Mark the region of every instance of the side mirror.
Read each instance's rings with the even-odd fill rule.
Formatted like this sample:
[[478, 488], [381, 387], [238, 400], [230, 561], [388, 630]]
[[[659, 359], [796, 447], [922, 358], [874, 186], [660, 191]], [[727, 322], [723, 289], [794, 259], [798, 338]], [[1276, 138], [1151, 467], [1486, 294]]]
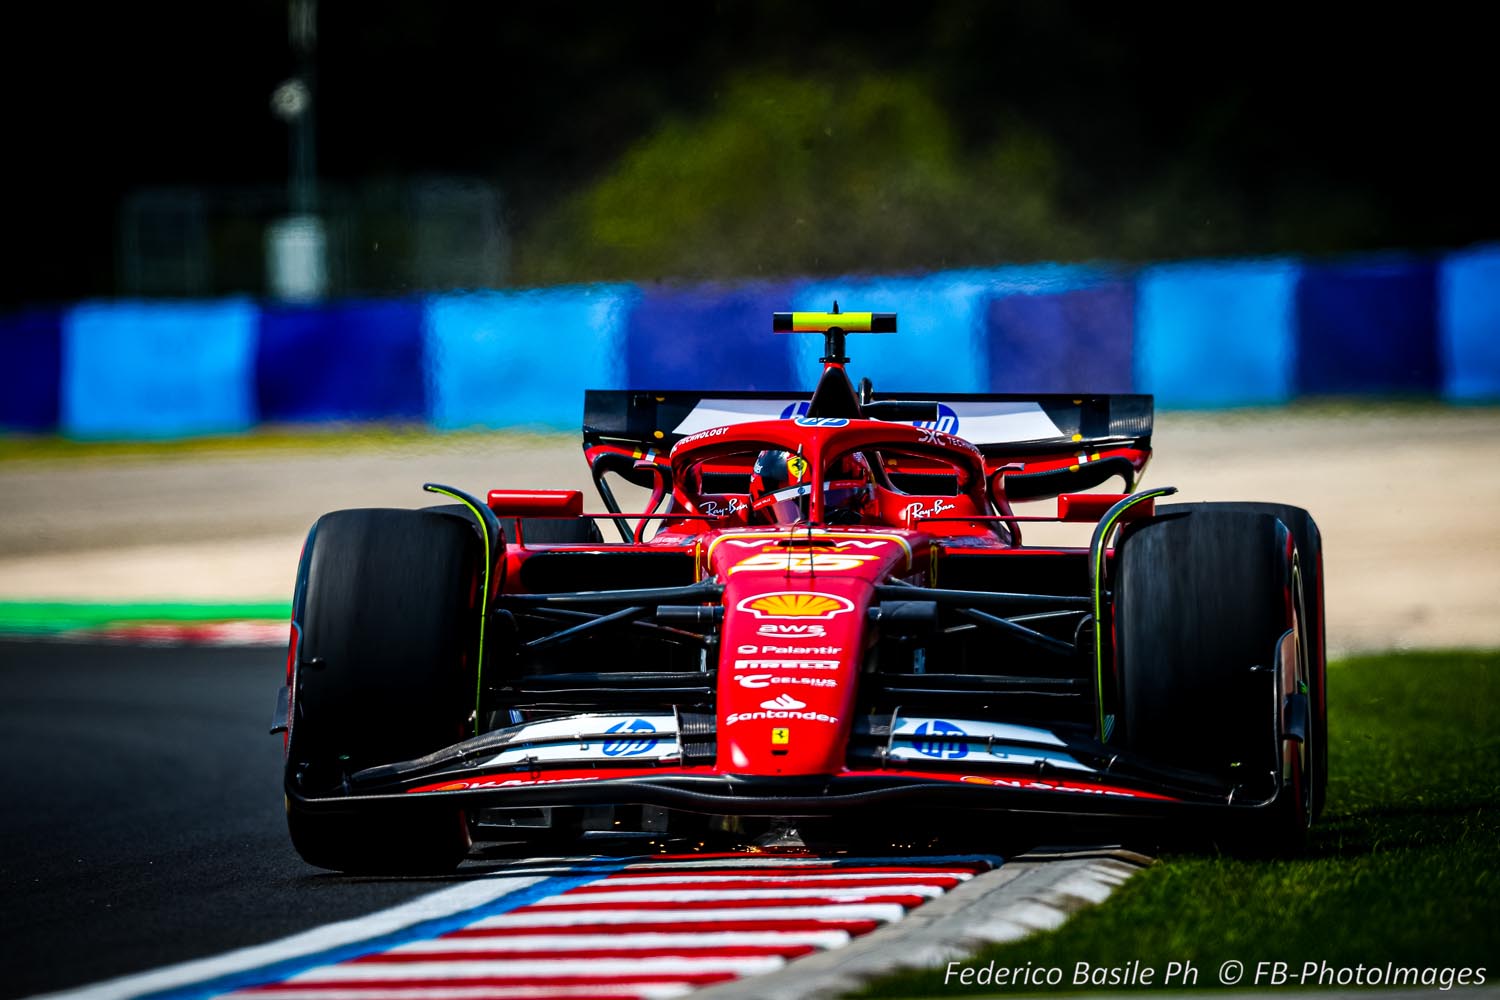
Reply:
[[[1058, 496], [1058, 519], [1064, 522], [1096, 523], [1107, 514], [1110, 508], [1131, 494], [1093, 493], [1089, 494], [1062, 494]], [[1154, 500], [1148, 499], [1135, 504], [1125, 510], [1120, 516], [1121, 522], [1154, 516]]]

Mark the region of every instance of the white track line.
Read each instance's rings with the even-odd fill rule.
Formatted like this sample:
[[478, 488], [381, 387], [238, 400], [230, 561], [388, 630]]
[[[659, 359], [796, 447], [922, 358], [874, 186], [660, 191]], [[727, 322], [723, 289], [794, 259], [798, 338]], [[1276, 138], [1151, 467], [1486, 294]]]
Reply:
[[341, 988], [285, 990], [268, 989], [256, 992], [253, 996], [262, 1000], [546, 1000], [550, 998], [586, 998], [590, 1000], [608, 1000], [629, 998], [641, 1000], [669, 1000], [687, 995], [695, 989], [695, 985], [670, 982], [658, 983], [635, 983], [603, 986], [587, 984], [549, 986], [529, 985], [432, 988], [422, 987]]
[[772, 855], [747, 855], [746, 856], [712, 859], [647, 861], [628, 864], [622, 871], [632, 873], [646, 873], [653, 869], [682, 869], [727, 868], [753, 871], [756, 867], [821, 867], [836, 875], [845, 869], [876, 868], [888, 868], [891, 875], [909, 871], [917, 875], [930, 873], [921, 870], [966, 863], [998, 866], [1002, 859], [997, 856], [978, 855], [883, 858], [879, 857], [837, 858]]
[[565, 927], [571, 924], [609, 924], [662, 923], [671, 921], [716, 922], [755, 920], [873, 920], [884, 924], [902, 919], [907, 909], [899, 904], [839, 904], [817, 906], [749, 907], [714, 909], [634, 909], [589, 910], [585, 909], [533, 910], [528, 908], [479, 920], [472, 924], [471, 928], [548, 927]]
[[731, 973], [738, 976], [754, 975], [778, 969], [787, 963], [779, 956], [725, 957], [719, 956], [668, 957], [604, 959], [570, 962], [547, 959], [529, 960], [491, 960], [385, 963], [350, 962], [307, 970], [283, 981], [287, 984], [317, 983], [396, 982], [411, 980], [518, 978], [546, 976], [564, 982], [571, 978], [592, 978], [606, 976], [631, 976], [645, 979], [705, 973]]
[[[303, 1000], [344, 1000], [343, 995], [401, 1000], [409, 994], [385, 984], [481, 969], [484, 977], [560, 976], [559, 992], [546, 985], [494, 986], [468, 993], [470, 986], [419, 990], [432, 1000], [503, 1000], [508, 996], [612, 996], [673, 997], [686, 992], [685, 984], [669, 982], [673, 969], [682, 974], [719, 970], [744, 977], [785, 965], [782, 955], [713, 956], [700, 953], [715, 946], [836, 949], [852, 941], [845, 929], [782, 931], [761, 929], [672, 935], [671, 923], [713, 924], [793, 920], [823, 924], [858, 920], [886, 924], [902, 919], [908, 907], [897, 902], [861, 902], [873, 898], [923, 900], [943, 895], [949, 881], [967, 881], [1000, 859], [983, 856], [912, 858], [837, 858], [764, 855], [715, 858], [643, 860], [625, 867], [603, 866], [595, 874], [585, 858], [538, 859], [542, 865], [465, 882], [368, 916], [327, 925], [276, 941], [54, 994], [72, 1000], [120, 1000], [203, 983], [354, 946], [432, 920], [451, 919], [559, 875], [595, 878], [595, 891], [549, 896], [511, 912], [471, 921], [465, 928], [476, 930], [521, 930], [535, 933], [447, 937], [398, 945], [392, 950], [405, 955], [473, 953], [474, 960], [335, 963], [302, 972], [286, 982], [304, 983], [300, 989], [278, 990], [275, 984], [237, 992], [266, 1000], [285, 994]], [[504, 955], [555, 947], [566, 951], [684, 947], [687, 955], [637, 959], [591, 959], [573, 964], [506, 959]], [[647, 982], [568, 986], [567, 979], [618, 968]], [[622, 934], [569, 934], [570, 926], [619, 926]], [[736, 888], [750, 882], [786, 883], [784, 888]], [[361, 979], [352, 990], [339, 990], [338, 982]], [[669, 905], [690, 902], [711, 903], [704, 909]], [[670, 904], [662, 909], [631, 905], [649, 902]], [[655, 934], [628, 925], [666, 930]], [[869, 884], [910, 878], [900, 884]], [[328, 981], [328, 991], [311, 985]]]
[[849, 942], [852, 936], [846, 931], [717, 931], [699, 933], [649, 932], [610, 934], [545, 934], [465, 937], [448, 936], [405, 944], [390, 950], [387, 954], [410, 954], [469, 951], [494, 953], [510, 951], [522, 952], [546, 949], [569, 950], [610, 949], [650, 949], [688, 946], [697, 949], [746, 946], [809, 946], [820, 949], [837, 948]]
[[622, 886], [627, 885], [667, 885], [688, 882], [695, 884], [727, 884], [774, 880], [780, 882], [813, 884], [847, 882], [852, 883], [871, 880], [901, 880], [901, 884], [921, 884], [925, 881], [951, 880], [966, 881], [976, 874], [971, 870], [945, 872], [925, 872], [908, 876], [897, 873], [875, 873], [859, 872], [782, 875], [772, 875], [752, 873], [727, 875], [710, 875], [688, 874], [675, 876], [665, 875], [621, 875], [609, 876], [592, 885]]
[[576, 894], [566, 893], [545, 900], [545, 906], [598, 906], [619, 903], [673, 903], [719, 901], [749, 901], [775, 899], [797, 900], [820, 899], [842, 902], [855, 902], [867, 899], [914, 896], [934, 899], [944, 893], [941, 888], [919, 885], [901, 885], [886, 887], [849, 887], [831, 886], [791, 889], [673, 889], [608, 891], [602, 890]]

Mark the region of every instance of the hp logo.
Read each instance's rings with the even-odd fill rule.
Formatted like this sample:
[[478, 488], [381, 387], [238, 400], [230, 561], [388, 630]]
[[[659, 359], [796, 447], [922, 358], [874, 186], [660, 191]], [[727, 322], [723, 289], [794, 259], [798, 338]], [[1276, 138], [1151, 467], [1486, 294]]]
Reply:
[[632, 734], [629, 738], [604, 741], [603, 754], [612, 757], [624, 757], [635, 756], [646, 753], [655, 748], [658, 742], [655, 738], [646, 738], [643, 734], [655, 734], [656, 730], [652, 724], [646, 720], [637, 718], [620, 722], [612, 726], [606, 732], [610, 734]]
[[932, 720], [923, 723], [916, 728], [915, 735], [920, 738], [913, 740], [913, 748], [922, 755], [942, 759], [959, 759], [968, 755], [967, 733], [957, 727], [942, 720]]

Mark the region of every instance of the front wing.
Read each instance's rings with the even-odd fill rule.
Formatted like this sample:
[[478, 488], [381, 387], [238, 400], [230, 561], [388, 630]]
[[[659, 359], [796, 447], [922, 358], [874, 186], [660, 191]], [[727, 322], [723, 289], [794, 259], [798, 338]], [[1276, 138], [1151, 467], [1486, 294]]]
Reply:
[[678, 717], [593, 714], [524, 724], [488, 733], [427, 756], [355, 772], [338, 794], [309, 796], [288, 781], [286, 794], [308, 810], [348, 811], [372, 806], [462, 801], [465, 806], [511, 808], [558, 806], [645, 805], [705, 814], [737, 816], [827, 816], [892, 805], [1058, 816], [1168, 818], [1270, 808], [1272, 800], [1248, 800], [1201, 776], [1171, 771], [1087, 740], [1069, 739], [1044, 729], [1000, 723], [898, 716], [887, 720], [867, 719], [855, 726], [850, 743], [850, 767], [834, 775], [782, 777], [724, 774], [710, 760], [694, 761], [687, 727]]

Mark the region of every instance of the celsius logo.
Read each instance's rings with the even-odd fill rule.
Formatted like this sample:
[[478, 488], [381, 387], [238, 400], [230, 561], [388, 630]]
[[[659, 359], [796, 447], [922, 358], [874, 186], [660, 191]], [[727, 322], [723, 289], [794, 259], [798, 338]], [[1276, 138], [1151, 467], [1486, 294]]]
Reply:
[[604, 742], [603, 753], [610, 757], [634, 756], [646, 753], [655, 748], [658, 741], [654, 738], [647, 739], [642, 735], [633, 734], [656, 734], [656, 729], [649, 721], [640, 718], [619, 722], [605, 731], [610, 734], [630, 734], [630, 738], [610, 740]]
[[761, 708], [771, 711], [797, 711], [807, 707], [805, 703], [798, 700], [784, 693], [771, 700], [761, 703]]
[[961, 728], [940, 720], [930, 720], [919, 725], [914, 732], [917, 738], [913, 740], [914, 749], [925, 756], [947, 759], [958, 759], [966, 756], [968, 752], [967, 734]]
[[766, 674], [737, 675], [736, 680], [740, 686], [751, 689], [765, 688], [775, 684], [799, 685], [816, 687], [829, 688], [837, 687], [838, 683], [837, 679], [824, 677], [781, 676]]
[[810, 404], [807, 400], [788, 405], [780, 412], [780, 419], [791, 419], [795, 417], [799, 417], [806, 416], [810, 408]]
[[946, 404], [937, 403], [937, 420], [913, 421], [912, 425], [920, 429], [936, 431], [949, 434], [957, 434], [959, 427], [959, 419], [954, 409]]

